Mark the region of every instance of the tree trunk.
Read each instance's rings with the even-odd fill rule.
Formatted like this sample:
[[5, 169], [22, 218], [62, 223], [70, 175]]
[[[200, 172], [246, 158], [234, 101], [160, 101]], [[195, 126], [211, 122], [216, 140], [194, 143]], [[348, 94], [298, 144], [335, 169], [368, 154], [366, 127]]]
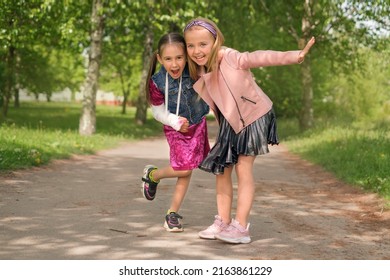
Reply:
[[19, 86], [15, 86], [14, 91], [14, 108], [20, 108], [20, 101], [19, 90]]
[[153, 42], [154, 38], [153, 34], [153, 30], [146, 26], [145, 49], [143, 55], [143, 67], [140, 84], [139, 95], [136, 106], [136, 112], [135, 119], [137, 124], [141, 125], [145, 124], [147, 117], [147, 111], [148, 105], [146, 100], [145, 91], [145, 84], [149, 70], [149, 66], [150, 62], [153, 52]]
[[15, 64], [16, 48], [11, 45], [8, 50], [6, 58], [6, 63], [7, 67], [5, 73], [6, 73], [5, 82], [3, 101], [2, 111], [2, 115], [5, 119], [6, 118], [8, 113], [9, 103], [12, 95], [15, 82], [14, 76], [15, 74]]
[[[302, 104], [301, 111], [299, 119], [299, 123], [301, 131], [307, 130], [312, 127], [314, 122], [313, 105], [313, 98], [312, 77], [311, 72], [310, 61], [309, 57], [306, 57], [304, 62], [302, 63], [301, 68], [302, 95]], [[300, 49], [303, 49], [306, 44], [311, 37], [310, 31], [312, 27], [310, 21], [312, 17], [312, 12], [311, 8], [313, 4], [312, 1], [314, 0], [305, 0], [304, 7], [304, 14], [302, 20], [302, 31], [303, 35], [298, 44]]]
[[127, 103], [129, 94], [130, 94], [130, 83], [128, 82], [127, 81], [125, 85], [125, 80], [122, 73], [123, 73], [121, 69], [118, 66], [118, 71], [121, 83], [121, 86], [123, 95], [122, 110], [122, 114], [126, 114]]
[[15, 60], [14, 71], [14, 85], [13, 89], [14, 103], [14, 108], [20, 108], [19, 87], [20, 87], [19, 78], [19, 71], [20, 65], [18, 64], [18, 60], [20, 60], [16, 58]]
[[126, 90], [123, 94], [124, 98], [122, 104], [122, 114], [126, 114], [127, 102], [128, 102], [129, 90]]
[[300, 117], [299, 122], [301, 131], [304, 131], [312, 127], [314, 122], [313, 105], [313, 95], [312, 82], [311, 69], [310, 65], [309, 58], [305, 58], [305, 62], [301, 66], [301, 71], [302, 93], [302, 105]]
[[98, 87], [99, 71], [101, 56], [103, 29], [103, 5], [102, 0], [94, 0], [92, 5], [91, 26], [91, 41], [87, 74], [83, 89], [83, 105], [79, 125], [79, 133], [82, 135], [93, 135], [96, 131], [96, 94]]

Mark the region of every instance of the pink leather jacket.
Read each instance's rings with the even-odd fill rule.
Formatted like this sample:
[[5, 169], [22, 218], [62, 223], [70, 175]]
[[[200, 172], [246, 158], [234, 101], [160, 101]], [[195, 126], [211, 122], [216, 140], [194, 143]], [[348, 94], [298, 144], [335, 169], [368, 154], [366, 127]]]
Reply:
[[258, 51], [241, 53], [231, 48], [226, 48], [217, 73], [211, 72], [204, 75], [195, 83], [193, 87], [214, 112], [220, 111], [232, 127], [237, 134], [244, 128], [267, 113], [272, 107], [272, 102], [269, 98], [256, 83], [250, 71], [251, 68], [293, 64], [298, 64], [298, 56], [301, 51], [289, 51], [285, 52], [273, 51]]

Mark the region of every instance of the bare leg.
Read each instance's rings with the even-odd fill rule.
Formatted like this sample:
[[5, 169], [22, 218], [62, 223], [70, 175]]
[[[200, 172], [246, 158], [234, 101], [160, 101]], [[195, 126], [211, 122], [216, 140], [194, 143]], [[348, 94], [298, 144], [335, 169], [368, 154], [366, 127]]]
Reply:
[[221, 218], [224, 223], [229, 224], [231, 220], [231, 211], [233, 195], [233, 188], [231, 175], [233, 167], [228, 167], [230, 168], [225, 168], [224, 173], [216, 176], [216, 190], [217, 202], [218, 214]]
[[171, 203], [170, 207], [170, 211], [178, 212], [183, 201], [186, 193], [188, 189], [192, 173], [192, 170], [182, 170], [178, 171], [173, 169], [171, 166], [168, 166], [157, 170], [153, 172], [153, 179], [156, 181], [166, 178], [178, 178], [176, 184], [175, 189]]
[[178, 178], [172, 200], [171, 202], [170, 211], [178, 212], [182, 203], [184, 200], [186, 193], [188, 189], [191, 177], [191, 172], [189, 176], [183, 177]]
[[236, 169], [238, 184], [238, 191], [237, 206], [236, 219], [242, 226], [246, 227], [248, 222], [248, 218], [251, 210], [255, 192], [254, 180], [253, 175], [253, 165], [255, 158], [254, 156], [246, 156], [240, 155], [238, 161], [236, 165]]

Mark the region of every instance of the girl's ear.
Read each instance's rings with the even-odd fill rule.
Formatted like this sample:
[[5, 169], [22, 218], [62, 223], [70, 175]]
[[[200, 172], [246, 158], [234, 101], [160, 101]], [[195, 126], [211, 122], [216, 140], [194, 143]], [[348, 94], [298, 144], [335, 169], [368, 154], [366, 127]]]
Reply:
[[157, 58], [160, 64], [163, 64], [162, 60], [159, 54], [157, 54]]

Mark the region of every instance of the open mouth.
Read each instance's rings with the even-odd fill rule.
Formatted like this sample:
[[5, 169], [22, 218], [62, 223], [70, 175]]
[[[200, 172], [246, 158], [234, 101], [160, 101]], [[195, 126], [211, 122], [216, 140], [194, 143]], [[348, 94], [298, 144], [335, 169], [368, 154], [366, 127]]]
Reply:
[[172, 70], [170, 71], [172, 76], [174, 77], [178, 77], [179, 76], [181, 72], [180, 69], [176, 69], [178, 70]]

